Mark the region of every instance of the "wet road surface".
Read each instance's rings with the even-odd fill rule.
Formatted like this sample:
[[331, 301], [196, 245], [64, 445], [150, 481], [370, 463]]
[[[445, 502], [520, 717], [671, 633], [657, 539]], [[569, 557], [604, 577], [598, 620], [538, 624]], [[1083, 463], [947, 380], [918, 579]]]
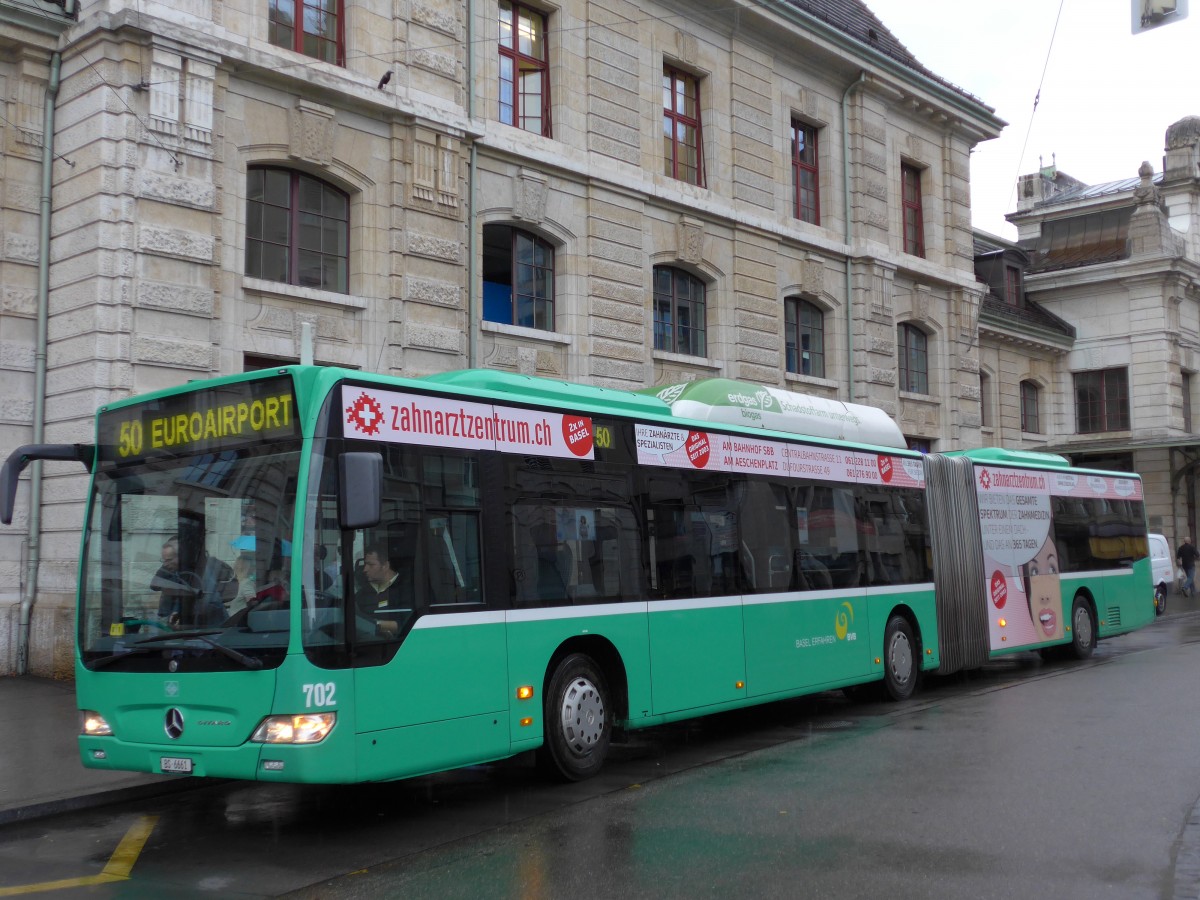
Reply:
[[[1168, 616], [1143, 631], [1102, 643], [1090, 663], [1042, 663], [1035, 654], [1020, 654], [965, 676], [930, 680], [910, 703], [849, 702], [839, 692], [632, 734], [598, 778], [576, 785], [546, 784], [525, 759], [386, 785], [317, 787], [229, 784], [0, 828], [0, 897], [25, 885], [65, 880], [54, 892], [100, 896], [472, 897], [952, 897], [1160, 898], [1200, 896], [1200, 824], [1189, 826], [1200, 786], [1200, 612]], [[147, 832], [127, 871], [112, 861], [138, 827]]]

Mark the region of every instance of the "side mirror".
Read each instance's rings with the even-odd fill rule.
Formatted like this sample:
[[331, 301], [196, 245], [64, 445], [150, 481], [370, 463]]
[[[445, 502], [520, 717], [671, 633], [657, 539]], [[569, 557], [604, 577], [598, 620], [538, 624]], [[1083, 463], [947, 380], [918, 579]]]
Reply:
[[18, 447], [6, 459], [0, 472], [0, 522], [6, 525], [11, 524], [19, 475], [30, 462], [37, 460], [79, 461], [91, 472], [95, 463], [95, 446], [87, 444], [32, 444]]
[[338, 457], [339, 474], [339, 490], [338, 511], [340, 527], [345, 530], [368, 528], [378, 525], [381, 519], [383, 474], [382, 455], [377, 452], [345, 452]]

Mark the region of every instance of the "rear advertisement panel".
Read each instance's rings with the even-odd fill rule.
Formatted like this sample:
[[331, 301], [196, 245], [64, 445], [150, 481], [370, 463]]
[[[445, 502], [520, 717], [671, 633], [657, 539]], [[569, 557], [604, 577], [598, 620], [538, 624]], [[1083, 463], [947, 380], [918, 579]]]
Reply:
[[1067, 632], [1059, 574], [1067, 567], [1061, 540], [1056, 540], [1052, 497], [1074, 497], [1089, 500], [1142, 501], [1142, 485], [1138, 479], [1073, 473], [976, 466], [975, 475], [984, 558], [987, 597], [989, 602], [990, 644], [993, 651], [1062, 640]]

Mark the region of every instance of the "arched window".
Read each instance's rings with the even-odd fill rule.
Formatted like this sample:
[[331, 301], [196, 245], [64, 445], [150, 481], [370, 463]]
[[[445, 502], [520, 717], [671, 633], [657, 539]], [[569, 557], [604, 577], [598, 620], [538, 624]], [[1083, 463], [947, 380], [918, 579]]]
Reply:
[[785, 298], [786, 366], [788, 372], [824, 378], [825, 374], [823, 312], [811, 302], [797, 297]]
[[554, 248], [550, 243], [535, 235], [506, 225], [486, 225], [483, 229], [483, 320], [492, 322], [553, 331], [555, 327], [554, 288]]
[[898, 326], [898, 356], [900, 383], [898, 388], [902, 391], [925, 394], [929, 393], [928, 376], [928, 338], [917, 326], [905, 323]]
[[1039, 389], [1036, 382], [1025, 380], [1020, 383], [1021, 432], [1041, 433], [1039, 406]]
[[245, 276], [348, 294], [349, 218], [349, 198], [347, 194], [321, 180], [294, 170], [269, 167], [251, 167], [247, 174], [247, 199]]
[[654, 270], [654, 349], [702, 357], [706, 355], [706, 307], [705, 284], [697, 278], [682, 270], [666, 266], [656, 266]]

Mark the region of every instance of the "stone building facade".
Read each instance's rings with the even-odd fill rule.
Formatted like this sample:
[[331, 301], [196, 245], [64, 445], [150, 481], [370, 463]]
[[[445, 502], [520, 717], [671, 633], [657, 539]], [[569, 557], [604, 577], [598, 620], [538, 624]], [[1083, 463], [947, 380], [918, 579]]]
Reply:
[[1037, 302], [1027, 288], [1026, 279], [1030, 264], [1030, 255], [1017, 244], [977, 231], [975, 238], [977, 280], [987, 288], [979, 316], [979, 372], [981, 435], [984, 445], [1024, 449], [1044, 449], [1047, 431], [1058, 423], [1059, 375], [1062, 359], [1074, 345], [1076, 329]]
[[[311, 329], [315, 361], [412, 376], [479, 365], [627, 389], [717, 374], [880, 406], [897, 418], [916, 446], [946, 450], [981, 443], [976, 332], [983, 292], [974, 277], [968, 154], [1003, 126], [989, 107], [923, 68], [859, 0], [761, 2], [429, 0], [331, 0], [315, 18], [297, 17], [294, 0], [24, 0], [0, 0], [0, 28], [13, 47], [3, 62], [8, 118], [2, 201], [6, 227], [0, 373], [24, 395], [37, 395], [35, 313], [28, 292], [39, 251], [32, 197], [13, 176], [37, 160], [19, 145], [55, 52], [62, 56], [53, 145], [45, 395], [45, 441], [88, 441], [95, 408], [114, 399], [202, 377], [298, 359]], [[24, 479], [15, 523], [0, 529], [0, 673], [18, 668], [22, 604], [30, 608], [28, 670], [60, 676], [71, 673], [71, 612], [86, 480], [64, 464], [46, 464], [34, 527]], [[17, 402], [0, 413], [0, 453], [6, 454], [38, 431], [31, 406]], [[56, 22], [62, 36], [20, 36], [13, 10], [25, 5]]]
[[[1200, 450], [1193, 411], [1200, 368], [1200, 118], [1188, 117], [1166, 129], [1164, 163], [1158, 175], [1146, 161], [1133, 177], [1097, 185], [1085, 185], [1051, 165], [1018, 180], [1018, 209], [1007, 217], [1018, 227], [1018, 241], [1007, 250], [1012, 260], [1024, 259], [1024, 302], [1060, 323], [1058, 338], [1038, 337], [1027, 327], [1018, 340], [999, 341], [996, 328], [986, 327], [989, 300], [981, 317], [981, 363], [984, 373], [997, 372], [992, 381], [998, 412], [986, 442], [1062, 453], [1079, 465], [1136, 471], [1143, 476], [1150, 530], [1163, 532], [1175, 544], [1197, 531], [1196, 495]], [[1021, 384], [1033, 384], [1038, 428], [1021, 428]]]

